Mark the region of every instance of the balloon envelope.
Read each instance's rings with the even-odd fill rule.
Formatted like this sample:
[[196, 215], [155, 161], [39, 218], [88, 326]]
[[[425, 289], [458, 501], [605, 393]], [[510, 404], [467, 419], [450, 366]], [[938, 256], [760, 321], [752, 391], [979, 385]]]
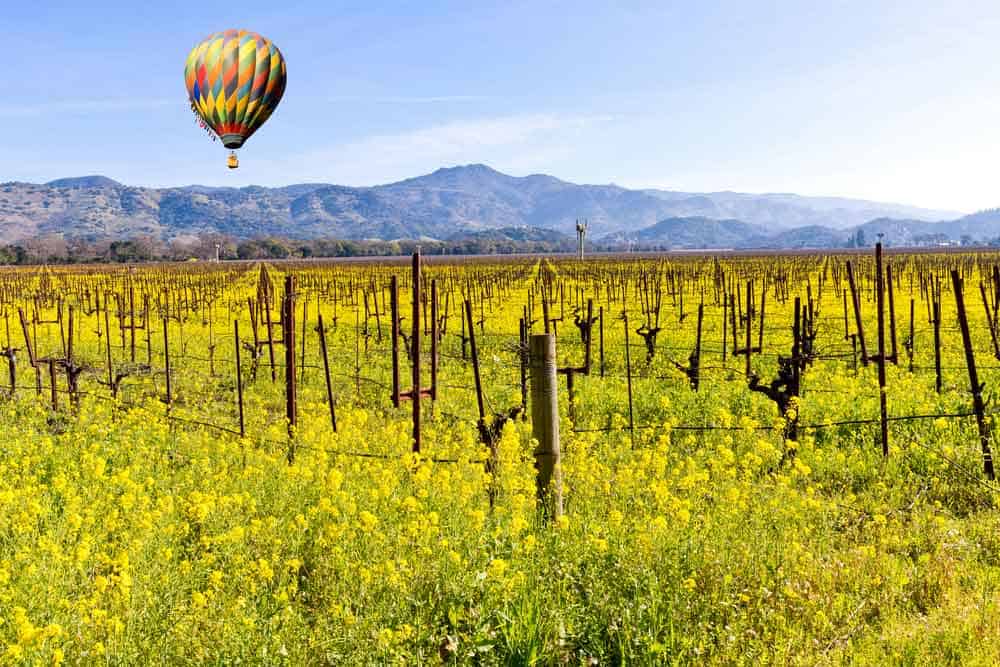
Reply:
[[243, 30], [228, 30], [213, 34], [194, 47], [187, 58], [185, 69], [185, 81], [192, 107], [201, 118], [219, 137], [226, 148], [237, 149], [269, 118], [282, 98], [286, 83], [286, 65], [282, 54], [272, 42], [259, 34]]

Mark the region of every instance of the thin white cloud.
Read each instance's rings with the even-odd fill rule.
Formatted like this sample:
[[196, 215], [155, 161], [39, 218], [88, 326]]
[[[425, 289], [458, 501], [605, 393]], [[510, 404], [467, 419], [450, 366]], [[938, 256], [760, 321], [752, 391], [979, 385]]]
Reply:
[[582, 131], [596, 124], [612, 121], [614, 117], [605, 115], [572, 115], [552, 113], [536, 113], [455, 121], [402, 132], [368, 136], [333, 148], [302, 154], [288, 161], [286, 176], [300, 173], [323, 174], [326, 180], [355, 184], [372, 184], [409, 176], [438, 168], [444, 164], [466, 162], [485, 162], [502, 164], [508, 168], [518, 168], [524, 165], [543, 167], [536, 156], [550, 154], [564, 154]]
[[354, 143], [347, 148], [364, 150], [385, 160], [392, 160], [416, 156], [437, 157], [457, 156], [471, 149], [522, 144], [542, 133], [577, 129], [581, 129], [596, 122], [597, 118], [585, 116], [563, 116], [552, 114], [534, 114], [453, 122], [405, 132], [373, 136]]
[[350, 102], [384, 104], [424, 104], [474, 102], [487, 101], [491, 97], [478, 95], [452, 95], [430, 96], [390, 96], [368, 95], [339, 95], [327, 98], [329, 102]]
[[[68, 114], [113, 113], [164, 108], [179, 103], [178, 99], [112, 99], [90, 100], [59, 100], [49, 101], [32, 104], [0, 103], [0, 117], [10, 118], [21, 117], [32, 117], [56, 114]], [[180, 104], [185, 101], [180, 97]]]

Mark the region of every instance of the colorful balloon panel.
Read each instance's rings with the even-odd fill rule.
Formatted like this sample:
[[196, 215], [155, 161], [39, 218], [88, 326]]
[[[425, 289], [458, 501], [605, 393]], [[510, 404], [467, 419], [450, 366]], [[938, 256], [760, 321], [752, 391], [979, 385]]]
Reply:
[[271, 115], [282, 98], [286, 83], [286, 65], [282, 54], [272, 42], [256, 33], [243, 30], [228, 30], [213, 34], [194, 47], [188, 55], [185, 67], [185, 81], [192, 107], [210, 129], [217, 134], [227, 148], [238, 149]]

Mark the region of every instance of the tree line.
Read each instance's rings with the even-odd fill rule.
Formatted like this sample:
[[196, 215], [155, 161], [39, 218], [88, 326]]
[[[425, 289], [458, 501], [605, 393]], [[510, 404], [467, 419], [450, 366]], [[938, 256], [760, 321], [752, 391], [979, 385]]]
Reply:
[[391, 256], [411, 254], [418, 246], [424, 254], [443, 255], [464, 255], [569, 252], [574, 250], [574, 241], [527, 241], [500, 239], [474, 238], [448, 241], [311, 239], [303, 240], [281, 237], [269, 237], [257, 239], [242, 239], [220, 234], [206, 234], [198, 236], [186, 236], [167, 241], [143, 235], [117, 240], [76, 238], [68, 239], [58, 236], [40, 237], [0, 246], [0, 265], [107, 263], [128, 263], [161, 261], [224, 260], [240, 259], [244, 260]]

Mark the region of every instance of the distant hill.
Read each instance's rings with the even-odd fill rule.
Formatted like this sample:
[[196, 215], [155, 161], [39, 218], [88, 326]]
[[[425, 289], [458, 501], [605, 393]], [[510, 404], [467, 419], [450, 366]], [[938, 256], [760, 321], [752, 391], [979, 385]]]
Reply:
[[519, 227], [510, 227], [498, 228], [469, 232], [459, 232], [446, 240], [462, 240], [467, 239], [524, 242], [543, 242], [556, 244], [575, 243], [575, 240], [568, 235], [557, 231], [534, 227], [523, 226]]
[[46, 183], [47, 186], [58, 188], [107, 188], [122, 187], [122, 185], [116, 181], [107, 177], [98, 175], [58, 179]]
[[[857, 200], [780, 194], [690, 193], [654, 190], [632, 190], [613, 185], [577, 185], [547, 175], [509, 176], [481, 164], [440, 169], [430, 174], [386, 185], [359, 188], [317, 183], [278, 187], [219, 188], [194, 185], [161, 189], [128, 186], [101, 175], [59, 179], [46, 184], [0, 183], [0, 244], [43, 235], [96, 240], [148, 235], [165, 240], [207, 233], [221, 233], [243, 239], [274, 235], [296, 238], [391, 239], [449, 239], [458, 234], [497, 229], [535, 228], [551, 230], [573, 238], [576, 218], [589, 218], [591, 240], [609, 236], [625, 238], [670, 219], [693, 218], [698, 229], [688, 232], [682, 224], [673, 224], [670, 233], [693, 243], [702, 232], [722, 243], [740, 237], [732, 223], [739, 222], [754, 228], [745, 241], [749, 243], [792, 228], [813, 226], [822, 238], [829, 240], [834, 234], [817, 228], [848, 230], [868, 220], [882, 217], [922, 221], [959, 218], [959, 214]], [[722, 226], [708, 225], [706, 219], [726, 221]], [[662, 237], [668, 230], [647, 232]], [[981, 223], [969, 219], [970, 228]]]
[[704, 217], [680, 217], [664, 219], [654, 225], [638, 230], [635, 234], [606, 237], [605, 241], [632, 241], [638, 244], [669, 248], [733, 248], [764, 244], [768, 236], [767, 231], [763, 226], [753, 225], [737, 220], [716, 220]]
[[931, 210], [898, 204], [889, 204], [835, 197], [809, 197], [793, 194], [751, 194], [728, 192], [697, 194], [648, 190], [646, 192], [670, 201], [677, 217], [706, 217], [716, 219], [736, 219], [767, 227], [773, 230], [808, 226], [847, 229], [879, 217], [910, 218], [926, 221], [950, 220], [962, 215], [956, 211]]

